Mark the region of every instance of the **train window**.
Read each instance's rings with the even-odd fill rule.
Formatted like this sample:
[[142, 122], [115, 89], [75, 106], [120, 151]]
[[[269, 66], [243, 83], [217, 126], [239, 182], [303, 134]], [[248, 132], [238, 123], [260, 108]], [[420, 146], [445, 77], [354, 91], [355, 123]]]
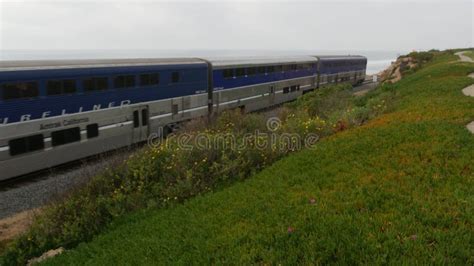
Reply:
[[159, 73], [151, 73], [149, 74], [141, 74], [140, 77], [140, 86], [148, 86], [155, 85], [159, 84], [160, 77]]
[[122, 76], [116, 76], [114, 79], [114, 87], [117, 88], [130, 88], [135, 86], [135, 76], [131, 75], [124, 75]]
[[290, 70], [294, 70], [293, 71], [297, 70], [297, 65], [296, 64], [292, 64], [291, 66], [290, 64]]
[[53, 80], [47, 81], [47, 95], [71, 94], [76, 92], [76, 81], [71, 79], [67, 79], [69, 80]]
[[227, 79], [229, 78], [233, 78], [234, 76], [234, 69], [224, 69], [223, 72], [223, 77]]
[[76, 142], [81, 140], [81, 135], [79, 126], [74, 128], [71, 128], [63, 130], [56, 131], [51, 133], [52, 142], [52, 146], [57, 146], [64, 145], [70, 143]]
[[76, 81], [74, 80], [64, 80], [63, 83], [63, 93], [68, 94], [77, 92], [76, 91]]
[[275, 72], [275, 66], [268, 66], [267, 69], [267, 73], [271, 73]]
[[287, 72], [291, 70], [291, 65], [283, 65], [283, 72]]
[[293, 92], [297, 90], [297, 86], [295, 85], [290, 87], [290, 91]]
[[178, 72], [173, 72], [171, 76], [171, 81], [172, 83], [176, 83], [179, 82], [180, 78], [180, 73]]
[[127, 76], [125, 76], [125, 83], [127, 84], [125, 84], [127, 88], [132, 87], [136, 86], [135, 85], [135, 76], [129, 75]]
[[279, 65], [275, 66], [275, 72], [283, 72], [283, 66], [282, 65]]
[[17, 139], [11, 140], [9, 142], [9, 147], [10, 155], [13, 156], [26, 153], [28, 152], [27, 139], [29, 138], [21, 138]]
[[259, 74], [265, 74], [266, 72], [266, 68], [263, 66], [261, 66], [257, 68], [258, 75]]
[[247, 75], [250, 76], [254, 76], [256, 73], [256, 68], [254, 67], [251, 67], [247, 68]]
[[97, 90], [107, 90], [109, 86], [108, 83], [108, 78], [104, 78], [106, 77], [102, 78], [98, 78], [94, 79], [96, 80], [96, 86]]
[[289, 87], [285, 87], [284, 86], [283, 91], [284, 94], [289, 93]]
[[93, 78], [84, 79], [83, 82], [83, 86], [85, 91], [87, 92], [96, 91], [107, 90], [108, 88], [108, 79], [105, 77], [91, 77]]
[[98, 137], [99, 135], [99, 129], [98, 124], [90, 124], [89, 126], [88, 124], [86, 128], [87, 132], [87, 137], [88, 139]]
[[134, 128], [138, 128], [139, 126], [139, 113], [138, 111], [134, 111], [133, 114], [133, 120]]
[[236, 71], [236, 76], [238, 77], [245, 76], [245, 69], [243, 68], [237, 68]]
[[9, 145], [10, 155], [13, 156], [30, 152], [44, 149], [44, 141], [43, 136], [42, 134], [39, 134], [31, 136], [10, 140]]
[[143, 109], [141, 115], [142, 113], [142, 126], [147, 126], [148, 124], [148, 109]]
[[8, 100], [26, 98], [35, 98], [39, 96], [38, 82], [20, 82], [18, 83], [11, 83], [3, 84], [2, 87], [3, 96], [2, 94], [4, 100]]
[[48, 81], [47, 84], [47, 95], [57, 95], [62, 93], [62, 85], [61, 81]]

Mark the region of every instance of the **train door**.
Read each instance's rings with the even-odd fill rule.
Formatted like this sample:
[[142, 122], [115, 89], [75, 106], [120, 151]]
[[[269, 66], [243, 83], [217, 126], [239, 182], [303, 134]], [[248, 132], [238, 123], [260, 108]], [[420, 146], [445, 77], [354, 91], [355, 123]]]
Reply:
[[221, 92], [220, 91], [216, 91], [215, 93], [214, 91], [213, 98], [213, 102], [214, 106], [213, 111], [215, 113], [219, 113], [220, 111], [221, 94]]
[[182, 111], [183, 109], [182, 116], [184, 118], [191, 118], [191, 112], [183, 112], [186, 110], [191, 109], [191, 97], [189, 96], [184, 96], [186, 97], [182, 97]]
[[274, 84], [270, 85], [269, 90], [269, 102], [270, 106], [274, 105], [275, 103], [275, 90], [276, 86], [277, 85]]
[[132, 139], [133, 143], [141, 142], [146, 140], [149, 134], [149, 110], [148, 106], [138, 106], [140, 107], [135, 107], [133, 110], [133, 130]]
[[171, 99], [171, 109], [172, 117], [173, 121], [176, 121], [182, 118], [183, 114], [184, 113], [179, 111], [182, 110], [184, 110], [183, 105], [182, 107], [183, 101], [182, 97], [178, 98], [175, 98]]

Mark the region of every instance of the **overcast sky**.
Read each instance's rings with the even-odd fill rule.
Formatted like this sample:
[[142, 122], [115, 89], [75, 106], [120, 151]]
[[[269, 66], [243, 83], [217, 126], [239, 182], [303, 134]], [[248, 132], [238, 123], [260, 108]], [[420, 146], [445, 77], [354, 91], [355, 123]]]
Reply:
[[407, 51], [415, 49], [448, 48], [473, 46], [473, 2], [460, 0], [450, 1], [378, 1], [222, 1], [107, 1], [0, 1], [0, 49], [259, 49], [282, 50], [300, 49], [319, 50], [390, 50]]

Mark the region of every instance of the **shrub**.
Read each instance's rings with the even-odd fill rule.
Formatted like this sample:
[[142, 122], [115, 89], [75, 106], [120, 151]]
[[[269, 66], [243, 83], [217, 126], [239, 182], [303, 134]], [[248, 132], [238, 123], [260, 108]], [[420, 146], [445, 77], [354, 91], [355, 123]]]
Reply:
[[431, 61], [434, 56], [434, 53], [432, 52], [423, 51], [421, 52], [412, 52], [408, 54], [408, 56], [414, 58], [417, 62], [424, 63]]

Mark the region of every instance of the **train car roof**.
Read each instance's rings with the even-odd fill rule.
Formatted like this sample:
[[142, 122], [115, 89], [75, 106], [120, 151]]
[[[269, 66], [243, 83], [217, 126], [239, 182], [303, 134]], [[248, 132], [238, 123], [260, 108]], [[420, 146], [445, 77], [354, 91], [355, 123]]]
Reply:
[[321, 60], [340, 60], [357, 59], [366, 59], [366, 57], [359, 55], [321, 55], [323, 56], [314, 55]]
[[240, 67], [264, 65], [292, 64], [296, 63], [313, 62], [320, 60], [365, 59], [365, 57], [358, 55], [324, 55], [322, 56], [279, 56], [257, 57], [212, 57], [200, 59], [201, 58], [141, 58], [119, 59], [81, 59], [75, 60], [71, 59], [59, 60], [28, 60], [0, 61], [0, 71], [31, 70], [63, 69], [86, 68], [115, 67], [138, 66], [163, 65], [198, 64], [205, 64], [207, 59], [216, 69], [228, 67]]
[[205, 61], [195, 58], [136, 58], [134, 59], [90, 59], [68, 60], [70, 59], [62, 60], [28, 60], [6, 61], [0, 61], [0, 71], [27, 70], [59, 69], [80, 68], [114, 67], [133, 66], [167, 65], [184, 64], [205, 64]]
[[309, 62], [317, 62], [317, 58], [310, 56], [270, 56], [268, 57], [214, 57], [206, 58], [216, 69], [228, 67], [230, 66], [235, 67], [255, 66], [262, 65], [266, 65], [289, 64]]

